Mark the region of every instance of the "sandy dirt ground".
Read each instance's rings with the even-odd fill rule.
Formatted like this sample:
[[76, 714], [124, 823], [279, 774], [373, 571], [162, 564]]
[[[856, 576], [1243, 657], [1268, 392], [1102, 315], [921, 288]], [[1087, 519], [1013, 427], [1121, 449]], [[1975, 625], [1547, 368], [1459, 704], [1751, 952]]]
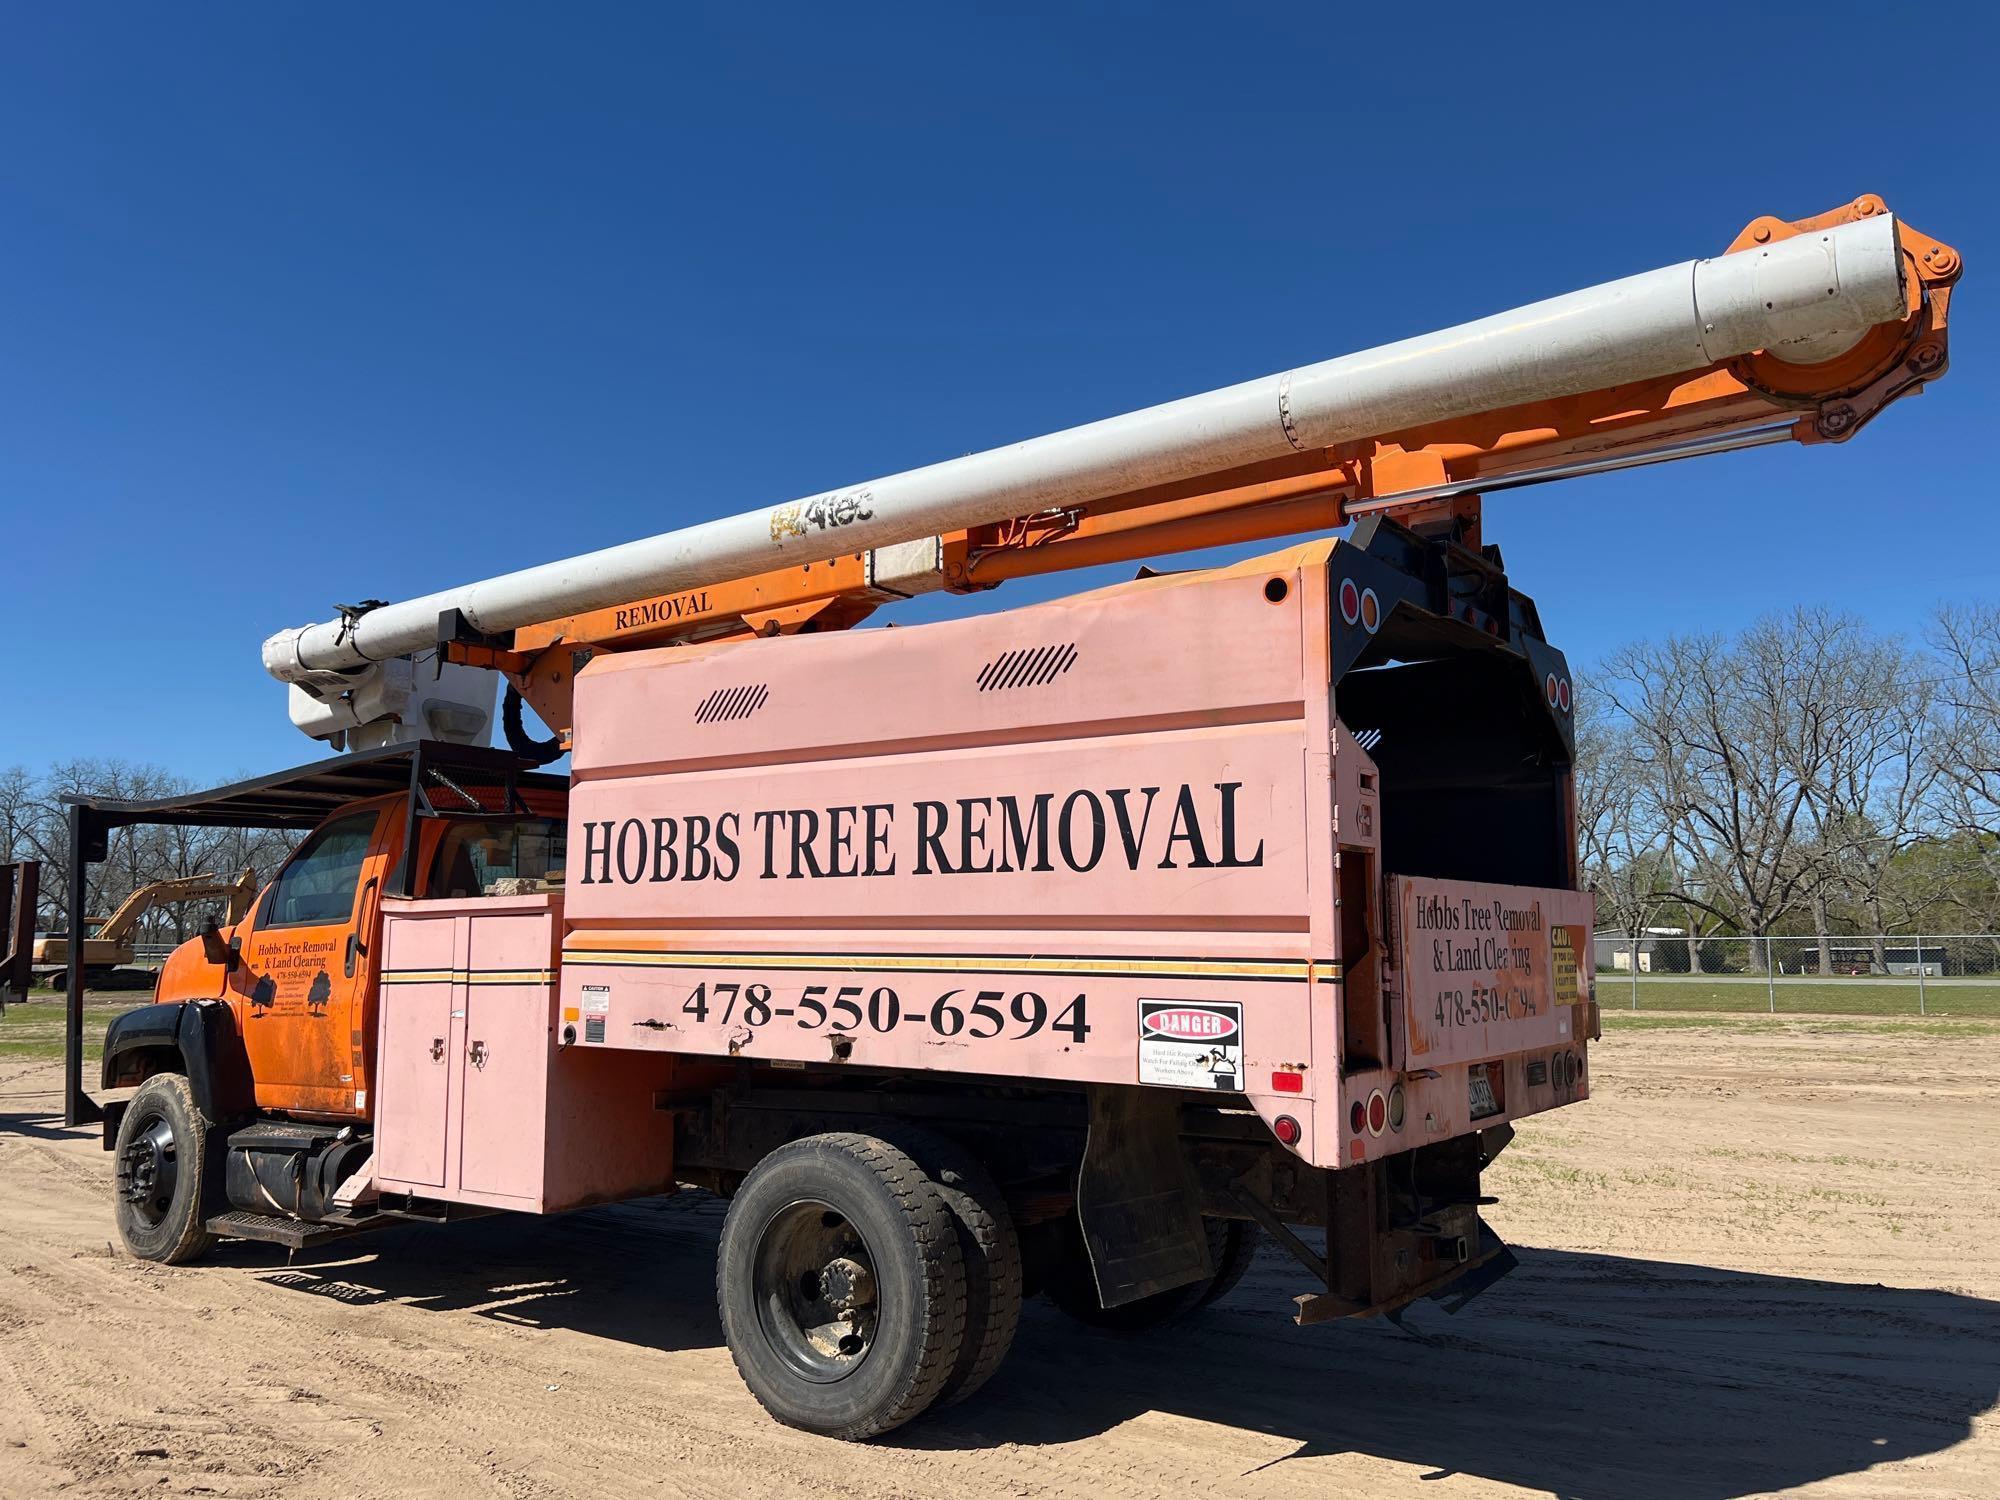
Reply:
[[442, 1229], [410, 1226], [301, 1255], [240, 1244], [191, 1269], [143, 1266], [112, 1250], [108, 1158], [92, 1139], [52, 1124], [54, 1064], [0, 1061], [0, 1496], [475, 1497], [719, 1496], [1017, 1497], [1105, 1500], [1154, 1495], [1716, 1497], [1777, 1493], [1865, 1497], [2000, 1496], [2000, 1028], [1972, 1023], [1718, 1021], [1613, 1032], [1597, 1050], [1595, 1100], [1528, 1125], [1494, 1174], [1494, 1223], [1520, 1249], [1521, 1269], [1455, 1318], [1424, 1303], [1402, 1331], [1381, 1321], [1294, 1329], [1287, 1299], [1298, 1279], [1269, 1247], [1239, 1291], [1183, 1330], [1125, 1340], [1082, 1330], [1035, 1304], [1008, 1363], [982, 1397], [860, 1448], [775, 1427], [738, 1384], [720, 1340], [710, 1288], [720, 1205], [690, 1195], [548, 1220], [502, 1217]]

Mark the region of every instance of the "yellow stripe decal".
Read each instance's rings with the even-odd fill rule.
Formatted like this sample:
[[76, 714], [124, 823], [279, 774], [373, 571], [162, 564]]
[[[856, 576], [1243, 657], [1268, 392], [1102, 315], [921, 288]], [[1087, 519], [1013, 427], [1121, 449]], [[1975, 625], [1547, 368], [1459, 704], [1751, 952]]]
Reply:
[[557, 971], [524, 969], [520, 970], [413, 970], [384, 971], [381, 977], [384, 984], [461, 983], [477, 985], [524, 985], [553, 983]]
[[564, 963], [593, 967], [664, 967], [747, 970], [766, 969], [817, 970], [848, 972], [881, 971], [952, 973], [986, 972], [1211, 980], [1223, 979], [1302, 982], [1311, 977], [1338, 978], [1339, 965], [1305, 960], [1244, 958], [1211, 960], [1132, 957], [922, 954], [810, 953], [746, 953], [574, 948], [564, 951]]

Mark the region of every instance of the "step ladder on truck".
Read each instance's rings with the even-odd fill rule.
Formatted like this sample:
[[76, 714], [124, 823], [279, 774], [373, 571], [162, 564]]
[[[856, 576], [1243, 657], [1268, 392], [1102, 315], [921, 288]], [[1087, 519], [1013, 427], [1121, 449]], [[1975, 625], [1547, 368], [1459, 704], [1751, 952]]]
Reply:
[[[1481, 532], [1481, 496], [1525, 485], [1773, 443], [1835, 444], [1943, 372], [1956, 254], [1865, 197], [1812, 220], [1757, 219], [1719, 256], [1615, 281], [1472, 323], [1032, 440], [275, 634], [263, 650], [301, 728], [341, 753], [294, 770], [159, 803], [72, 803], [69, 911], [113, 827], [174, 821], [292, 828], [305, 838], [247, 912], [174, 953], [149, 1004], [112, 1023], [95, 1099], [81, 1087], [81, 960], [70, 965], [69, 1120], [102, 1119], [123, 1242], [140, 1257], [181, 1262], [229, 1235], [298, 1246], [382, 1224], [505, 1211], [545, 1213], [694, 1186], [726, 1196], [717, 1297], [737, 1369], [772, 1415], [808, 1430], [862, 1439], [977, 1390], [1004, 1357], [1024, 1295], [1042, 1291], [1083, 1321], [1136, 1330], [1191, 1316], [1235, 1285], [1261, 1235], [1299, 1264], [1299, 1321], [1394, 1313], [1419, 1297], [1461, 1305], [1511, 1264], [1482, 1217], [1481, 1175], [1524, 1117], [1586, 1099], [1597, 1014], [1571, 807], [1575, 691], [1565, 659]], [[1280, 552], [972, 618], [887, 631], [852, 628], [899, 598], [1231, 543], [1306, 535]]]

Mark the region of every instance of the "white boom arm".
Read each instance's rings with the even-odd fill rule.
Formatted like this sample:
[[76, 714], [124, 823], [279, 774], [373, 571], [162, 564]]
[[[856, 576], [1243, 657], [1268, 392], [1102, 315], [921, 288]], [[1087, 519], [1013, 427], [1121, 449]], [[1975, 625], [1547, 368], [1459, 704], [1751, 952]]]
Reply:
[[1895, 218], [1885, 214], [1714, 258], [1687, 262], [1567, 294], [1477, 321], [965, 457], [383, 606], [356, 617], [281, 631], [265, 641], [262, 658], [271, 675], [322, 696], [347, 690], [356, 669], [432, 646], [442, 611], [455, 608], [479, 631], [497, 633], [567, 614], [1106, 498], [1111, 495], [1441, 421], [1688, 371], [1761, 349], [1805, 365], [1845, 353], [1870, 328], [1905, 315], [1905, 294]]

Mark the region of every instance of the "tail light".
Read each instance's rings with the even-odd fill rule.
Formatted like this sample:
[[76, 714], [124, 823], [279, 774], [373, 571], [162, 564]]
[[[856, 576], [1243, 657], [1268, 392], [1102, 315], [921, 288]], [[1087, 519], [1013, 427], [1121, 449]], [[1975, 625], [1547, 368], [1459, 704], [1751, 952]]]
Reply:
[[1374, 1136], [1380, 1136], [1387, 1125], [1388, 1117], [1388, 1102], [1383, 1090], [1377, 1089], [1371, 1092], [1367, 1101], [1366, 1125], [1369, 1133]]
[[1287, 1115], [1279, 1115], [1273, 1123], [1273, 1131], [1280, 1143], [1288, 1147], [1295, 1147], [1302, 1138], [1302, 1128], [1297, 1120]]

